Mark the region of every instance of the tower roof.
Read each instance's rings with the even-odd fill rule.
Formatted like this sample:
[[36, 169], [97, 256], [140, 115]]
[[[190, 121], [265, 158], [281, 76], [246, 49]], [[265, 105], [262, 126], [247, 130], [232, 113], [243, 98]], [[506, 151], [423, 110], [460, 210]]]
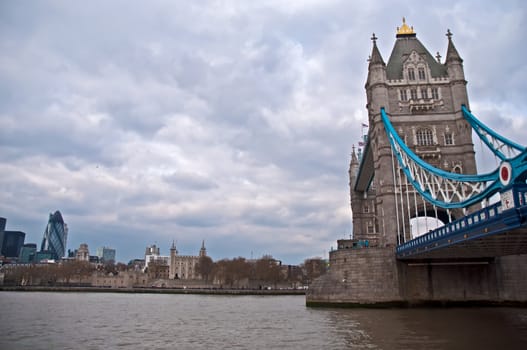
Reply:
[[373, 43], [373, 46], [371, 55], [369, 60], [369, 64], [370, 66], [374, 64], [380, 64], [385, 65], [384, 61], [376, 44], [377, 37], [376, 37], [374, 32], [371, 38], [371, 39]]
[[396, 41], [388, 62], [386, 71], [387, 79], [392, 80], [403, 79], [403, 64], [413, 51], [417, 52], [420, 56], [424, 58], [430, 68], [432, 77], [438, 77], [447, 76], [447, 72], [446, 67], [439, 63], [430, 53], [417, 38], [413, 28], [407, 26], [403, 17], [403, 25], [397, 30]]
[[452, 38], [451, 38], [453, 34], [451, 33], [449, 29], [448, 28], [446, 36], [448, 37], [448, 45], [446, 57], [445, 62], [447, 63], [450, 61], [456, 61], [456, 60], [461, 62], [463, 61], [453, 43]]
[[58, 210], [54, 212], [56, 213], [51, 214], [50, 212], [50, 216], [49, 221], [51, 222], [55, 222], [59, 223], [64, 224], [64, 221], [60, 211]]

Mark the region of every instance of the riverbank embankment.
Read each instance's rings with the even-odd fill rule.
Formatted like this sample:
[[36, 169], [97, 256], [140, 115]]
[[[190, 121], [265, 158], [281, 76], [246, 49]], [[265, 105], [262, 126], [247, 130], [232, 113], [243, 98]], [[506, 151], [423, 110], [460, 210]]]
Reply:
[[206, 288], [125, 288], [86, 287], [50, 286], [0, 286], [0, 291], [42, 292], [84, 292], [107, 293], [135, 293], [168, 294], [199, 294], [222, 295], [305, 295], [305, 290], [301, 289], [242, 289]]

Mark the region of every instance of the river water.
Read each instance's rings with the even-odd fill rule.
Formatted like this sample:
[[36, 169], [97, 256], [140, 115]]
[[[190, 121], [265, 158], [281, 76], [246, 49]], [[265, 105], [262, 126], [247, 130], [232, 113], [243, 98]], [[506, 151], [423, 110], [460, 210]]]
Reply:
[[259, 349], [500, 349], [527, 349], [527, 309], [513, 308], [383, 309], [348, 309], [306, 308], [304, 296], [227, 296], [205, 295], [153, 294], [27, 292], [0, 292], [0, 349]]

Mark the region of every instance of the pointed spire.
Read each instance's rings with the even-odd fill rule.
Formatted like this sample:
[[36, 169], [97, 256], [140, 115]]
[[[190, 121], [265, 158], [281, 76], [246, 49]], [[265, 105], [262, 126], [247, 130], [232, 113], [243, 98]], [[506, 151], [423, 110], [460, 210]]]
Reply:
[[[352, 146], [351, 159], [349, 169], [350, 186], [354, 186], [355, 181], [359, 166], [359, 158], [356, 153], [355, 146], [355, 145]], [[358, 150], [359, 150], [360, 153], [360, 147]]]
[[358, 165], [359, 164], [357, 155], [355, 149], [355, 145], [352, 146], [352, 150], [351, 157], [350, 166], [354, 165]]
[[448, 38], [448, 46], [445, 61], [447, 64], [452, 61], [456, 61], [463, 62], [458, 52], [453, 43], [452, 38], [453, 34], [451, 33], [450, 29], [448, 29], [446, 35]]
[[202, 240], [202, 244], [199, 254], [200, 257], [206, 256], [206, 250], [204, 242], [204, 240]]
[[377, 38], [374, 32], [371, 38], [373, 45], [372, 52], [369, 59], [369, 64], [370, 68], [373, 64], [380, 64], [385, 65], [385, 64], [378, 48], [376, 44]]

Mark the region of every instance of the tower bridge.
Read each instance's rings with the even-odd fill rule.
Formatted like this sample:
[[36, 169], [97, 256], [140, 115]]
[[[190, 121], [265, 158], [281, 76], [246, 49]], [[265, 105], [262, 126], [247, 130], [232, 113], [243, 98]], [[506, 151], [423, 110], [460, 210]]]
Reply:
[[[306, 299], [308, 305], [345, 304], [397, 304], [438, 302], [519, 303], [527, 303], [527, 148], [498, 134], [479, 120], [470, 110], [462, 59], [453, 43], [451, 31], [447, 31], [447, 50], [444, 63], [438, 53], [434, 58], [403, 19], [403, 25], [397, 29], [395, 45], [386, 64], [378, 48], [375, 34], [371, 37], [373, 46], [369, 61], [366, 89], [369, 125], [366, 143], [358, 157], [353, 147], [349, 171], [351, 208], [353, 220], [353, 239], [339, 241], [337, 250], [330, 251], [330, 271], [310, 287]], [[499, 165], [490, 172], [478, 174], [472, 134], [477, 136]], [[423, 230], [422, 219], [433, 218], [438, 227]]]

